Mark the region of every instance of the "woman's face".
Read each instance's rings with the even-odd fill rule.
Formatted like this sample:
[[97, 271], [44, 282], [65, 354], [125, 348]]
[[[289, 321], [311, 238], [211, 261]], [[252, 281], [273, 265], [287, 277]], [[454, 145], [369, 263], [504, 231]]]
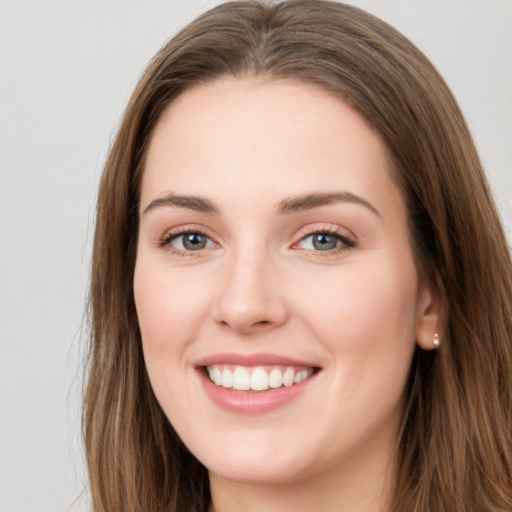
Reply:
[[197, 87], [182, 94], [167, 110], [153, 133], [141, 189], [140, 228], [134, 282], [135, 298], [147, 369], [156, 396], [173, 427], [190, 450], [216, 477], [246, 482], [283, 483], [357, 467], [381, 468], [390, 461], [403, 405], [403, 393], [415, 342], [434, 335], [436, 319], [429, 290], [420, 291], [408, 231], [407, 213], [402, 195], [390, 175], [386, 150], [378, 135], [348, 105], [313, 86], [291, 81], [232, 80]]

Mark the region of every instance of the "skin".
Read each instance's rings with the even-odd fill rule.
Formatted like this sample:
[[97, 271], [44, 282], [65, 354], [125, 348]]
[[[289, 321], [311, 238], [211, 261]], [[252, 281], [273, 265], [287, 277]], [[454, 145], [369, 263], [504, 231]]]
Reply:
[[[191, 451], [209, 470], [212, 493], [212, 509], [218, 512], [263, 510], [328, 511], [387, 511], [392, 480], [396, 438], [403, 407], [403, 392], [415, 344], [431, 349], [439, 318], [435, 297], [428, 285], [420, 286], [410, 243], [405, 200], [390, 174], [386, 146], [362, 118], [340, 100], [311, 85], [288, 81], [270, 82], [249, 78], [221, 81], [187, 90], [167, 109], [152, 135], [141, 189], [139, 238], [134, 281], [134, 290], [146, 364], [155, 394], [174, 428]], [[203, 391], [194, 364], [199, 358], [226, 352], [241, 354], [270, 353], [310, 362], [321, 369], [298, 397], [275, 410], [261, 414], [238, 414], [218, 408]], [[284, 213], [278, 210], [285, 200], [310, 193], [351, 193], [350, 199]], [[198, 196], [211, 202], [218, 212], [197, 211], [187, 205], [170, 205], [157, 201], [170, 194]], [[183, 251], [182, 230], [203, 232], [208, 236], [204, 249]], [[342, 237], [330, 252], [313, 245], [311, 233], [328, 231]]]

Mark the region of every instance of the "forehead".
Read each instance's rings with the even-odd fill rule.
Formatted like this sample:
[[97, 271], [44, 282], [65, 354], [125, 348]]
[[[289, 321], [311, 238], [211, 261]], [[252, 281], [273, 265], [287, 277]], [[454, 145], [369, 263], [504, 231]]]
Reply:
[[166, 110], [154, 131], [148, 151], [143, 179], [141, 207], [156, 195], [175, 191], [209, 196], [218, 192], [222, 195], [252, 191], [274, 201], [279, 201], [279, 194], [294, 195], [343, 187], [354, 193], [372, 195], [373, 191], [390, 192], [394, 185], [390, 177], [388, 151], [380, 137], [363, 118], [341, 100], [313, 85], [287, 80], [269, 82], [256, 79], [232, 79], [194, 87], [180, 95]]

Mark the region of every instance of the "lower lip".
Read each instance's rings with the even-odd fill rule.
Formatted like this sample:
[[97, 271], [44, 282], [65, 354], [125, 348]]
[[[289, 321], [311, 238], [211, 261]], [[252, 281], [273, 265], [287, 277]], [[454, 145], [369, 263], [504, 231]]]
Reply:
[[272, 411], [290, 402], [306, 391], [316, 378], [320, 372], [316, 372], [310, 377], [301, 383], [286, 387], [282, 387], [265, 391], [252, 392], [246, 391], [237, 391], [216, 385], [205, 375], [204, 368], [196, 369], [204, 389], [209, 398], [218, 406], [227, 411], [242, 414], [260, 414]]

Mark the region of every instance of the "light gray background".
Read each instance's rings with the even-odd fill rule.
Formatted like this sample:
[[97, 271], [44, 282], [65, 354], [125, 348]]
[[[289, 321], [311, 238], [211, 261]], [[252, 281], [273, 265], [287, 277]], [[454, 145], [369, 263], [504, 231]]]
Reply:
[[[80, 332], [87, 284], [96, 186], [111, 138], [130, 93], [149, 58], [180, 27], [217, 1], [107, 1], [0, 0], [0, 512], [87, 511], [87, 496], [78, 497], [86, 482], [80, 441], [81, 351]], [[362, 0], [350, 2], [374, 12], [404, 32], [434, 61], [454, 91], [466, 115], [479, 148], [510, 236], [512, 227], [512, 0]]]

